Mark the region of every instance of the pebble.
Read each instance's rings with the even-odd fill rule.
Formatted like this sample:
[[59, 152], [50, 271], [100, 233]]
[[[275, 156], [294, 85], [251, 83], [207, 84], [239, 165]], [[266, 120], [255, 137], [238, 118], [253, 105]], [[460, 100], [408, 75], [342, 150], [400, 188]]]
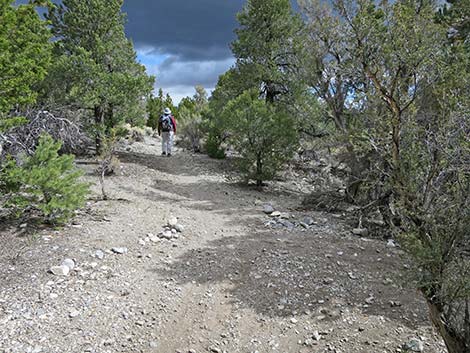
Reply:
[[79, 311], [75, 310], [72, 310], [69, 314], [70, 319], [71, 318], [74, 318], [80, 315]]
[[408, 343], [404, 344], [402, 348], [413, 352], [423, 352], [424, 350], [424, 346], [423, 342], [417, 339], [411, 339]]
[[282, 214], [278, 211], [275, 211], [273, 212], [268, 216], [273, 217], [280, 217], [281, 215]]
[[295, 324], [299, 321], [295, 318], [291, 318], [290, 321], [292, 324]]
[[352, 231], [353, 234], [360, 236], [367, 236], [369, 233], [367, 228], [354, 228]]
[[105, 256], [103, 251], [101, 250], [97, 250], [95, 253], [95, 257], [99, 259], [100, 260], [102, 260], [104, 257]]
[[312, 338], [316, 341], [320, 341], [321, 340], [321, 336], [318, 331], [315, 330], [312, 334]]
[[71, 272], [75, 267], [75, 261], [71, 259], [65, 259], [62, 263], [61, 265], [63, 266], [67, 266]]
[[174, 228], [177, 232], [182, 233], [183, 233], [185, 229], [184, 230], [184, 226], [180, 224], [176, 224]]
[[128, 249], [124, 247], [114, 247], [110, 250], [113, 250], [111, 251], [117, 254], [124, 254], [128, 252]]
[[70, 272], [70, 268], [68, 266], [62, 265], [60, 266], [54, 266], [50, 268], [50, 272], [57, 276], [68, 276]]
[[170, 227], [175, 227], [178, 223], [178, 219], [176, 217], [172, 217], [168, 219], [167, 224]]
[[269, 215], [273, 213], [275, 211], [272, 205], [268, 204], [266, 204], [265, 206], [264, 204], [263, 211], [264, 213]]

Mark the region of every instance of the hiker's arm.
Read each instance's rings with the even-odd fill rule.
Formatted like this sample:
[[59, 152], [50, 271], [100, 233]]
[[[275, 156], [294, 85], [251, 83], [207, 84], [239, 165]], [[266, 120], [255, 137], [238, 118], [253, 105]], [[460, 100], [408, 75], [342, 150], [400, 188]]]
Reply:
[[175, 118], [172, 116], [171, 118], [174, 129], [174, 134], [176, 134], [176, 129], [177, 131], [176, 127], [177, 127]]

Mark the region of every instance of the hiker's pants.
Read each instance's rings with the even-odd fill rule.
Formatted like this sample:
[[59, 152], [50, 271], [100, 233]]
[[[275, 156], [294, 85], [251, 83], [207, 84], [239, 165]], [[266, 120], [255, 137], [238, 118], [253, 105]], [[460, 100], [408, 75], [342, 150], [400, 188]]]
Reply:
[[162, 152], [166, 154], [170, 154], [172, 153], [172, 149], [174, 132], [172, 131], [168, 132], [162, 132]]

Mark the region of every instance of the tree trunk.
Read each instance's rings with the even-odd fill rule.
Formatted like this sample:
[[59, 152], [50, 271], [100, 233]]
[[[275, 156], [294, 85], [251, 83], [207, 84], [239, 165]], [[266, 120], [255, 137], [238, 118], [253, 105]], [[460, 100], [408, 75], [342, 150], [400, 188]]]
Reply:
[[262, 173], [262, 163], [261, 158], [259, 155], [257, 158], [256, 164], [256, 168], [257, 180], [256, 180], [258, 188], [259, 187], [261, 187], [263, 182], [262, 177], [261, 179]]
[[102, 148], [103, 133], [104, 125], [104, 111], [102, 107], [100, 106], [96, 106], [95, 105], [94, 110], [95, 130], [96, 128], [95, 137], [96, 151], [96, 155], [100, 155]]
[[433, 324], [443, 339], [449, 353], [466, 353], [470, 352], [470, 347], [466, 344], [466, 340], [463, 331], [461, 335], [460, 335], [447, 325], [443, 316], [443, 311], [441, 306], [434, 303], [427, 298], [427, 302], [430, 312], [430, 317]]

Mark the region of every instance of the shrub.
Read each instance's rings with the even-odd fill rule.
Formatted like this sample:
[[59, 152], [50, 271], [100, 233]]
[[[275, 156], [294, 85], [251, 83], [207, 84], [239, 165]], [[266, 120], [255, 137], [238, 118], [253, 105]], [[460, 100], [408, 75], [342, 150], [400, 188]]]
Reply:
[[205, 150], [209, 157], [217, 159], [221, 159], [225, 158], [225, 150], [222, 146], [223, 141], [223, 137], [211, 130], [208, 135], [207, 139], [205, 143]]
[[58, 152], [61, 147], [61, 142], [55, 142], [49, 135], [42, 135], [34, 155], [25, 159], [23, 164], [19, 165], [12, 159], [8, 160], [0, 169], [0, 189], [4, 196], [4, 203], [17, 217], [30, 210], [37, 210], [48, 223], [63, 223], [72, 216], [74, 211], [84, 205], [88, 191], [88, 184], [79, 181], [82, 172], [75, 168], [73, 155], [64, 155], [60, 156]]
[[256, 89], [246, 91], [238, 97], [227, 104], [223, 114], [231, 135], [230, 140], [236, 150], [240, 155], [239, 168], [247, 181], [255, 180], [258, 186], [262, 185], [263, 181], [272, 180], [277, 172], [288, 159], [292, 157], [297, 141], [297, 131], [293, 118], [286, 112], [275, 105], [259, 98], [259, 93]]

